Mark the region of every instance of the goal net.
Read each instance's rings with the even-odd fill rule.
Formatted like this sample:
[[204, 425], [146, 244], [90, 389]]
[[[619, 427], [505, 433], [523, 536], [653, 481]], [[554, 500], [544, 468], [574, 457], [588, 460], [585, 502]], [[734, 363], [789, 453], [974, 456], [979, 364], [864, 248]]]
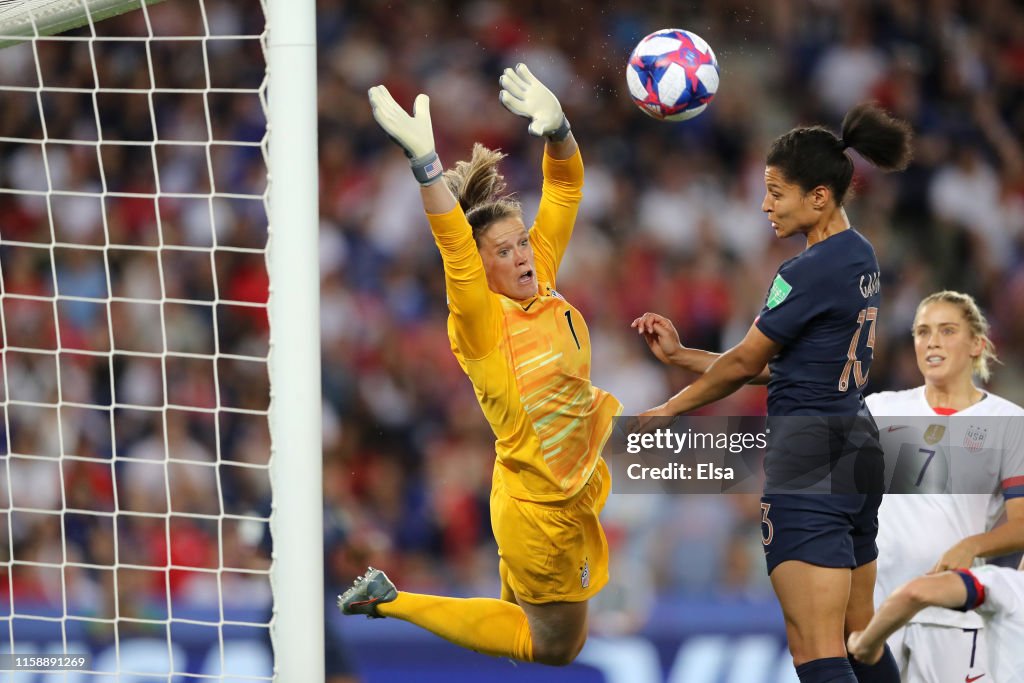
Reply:
[[[0, 656], [3, 681], [129, 681], [270, 680], [273, 673], [271, 559], [272, 479], [268, 241], [272, 198], [268, 170], [268, 25], [266, 3], [234, 0], [5, 0], [0, 5], [0, 188]], [[87, 667], [62, 673], [59, 659], [31, 659], [32, 655], [86, 655]]]
[[[90, 0], [86, 2], [79, 0], [0, 0], [0, 25], [3, 37], [0, 41], [2, 45], [16, 44], [23, 37], [46, 36], [61, 33], [129, 11], [140, 7], [140, 0]], [[163, 0], [145, 0], [145, 4], [153, 4]]]

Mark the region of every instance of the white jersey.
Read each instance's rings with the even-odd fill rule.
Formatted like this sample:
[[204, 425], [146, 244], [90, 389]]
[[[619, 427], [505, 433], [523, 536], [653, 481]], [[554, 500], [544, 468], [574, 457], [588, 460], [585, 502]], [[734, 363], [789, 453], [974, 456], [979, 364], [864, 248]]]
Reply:
[[986, 566], [972, 569], [971, 573], [984, 588], [984, 596], [979, 595], [979, 601], [974, 610], [985, 620], [988, 643], [988, 659], [993, 681], [1000, 683], [1024, 683], [1024, 572], [1004, 567]]
[[[900, 491], [886, 494], [879, 510], [878, 557], [875, 597], [876, 606], [902, 584], [931, 570], [944, 552], [968, 536], [990, 530], [1004, 512], [1004, 499], [1024, 495], [1024, 409], [991, 393], [975, 404], [950, 416], [939, 415], [927, 404], [923, 387], [904, 391], [875, 393], [865, 400], [879, 427], [886, 458], [887, 491]], [[916, 615], [911, 622], [979, 629], [983, 624], [979, 615], [928, 607]]]

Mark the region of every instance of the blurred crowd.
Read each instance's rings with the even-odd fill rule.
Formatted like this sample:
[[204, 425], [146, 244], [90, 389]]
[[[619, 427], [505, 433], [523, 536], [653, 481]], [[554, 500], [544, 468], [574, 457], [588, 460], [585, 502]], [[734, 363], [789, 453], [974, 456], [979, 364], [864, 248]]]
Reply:
[[[266, 167], [260, 147], [266, 128], [260, 90], [264, 85], [263, 16], [230, 2], [168, 3], [96, 24], [97, 41], [45, 40], [8, 47], [0, 54], [0, 179], [3, 354], [0, 413], [0, 615], [64, 615], [87, 619], [93, 636], [101, 640], [135, 631], [163, 636], [174, 605], [211, 606], [214, 622], [224, 618], [218, 607], [269, 607], [269, 460], [267, 352]], [[89, 36], [87, 27], [67, 36]]]
[[[648, 309], [670, 316], [688, 345], [721, 351], [740, 339], [756, 316], [778, 264], [801, 249], [800, 240], [777, 241], [762, 212], [764, 156], [770, 140], [797, 124], [822, 123], [835, 129], [850, 106], [872, 98], [913, 125], [916, 136], [914, 165], [902, 174], [883, 175], [860, 161], [848, 210], [853, 224], [872, 240], [883, 268], [883, 307], [868, 391], [920, 385], [909, 332], [917, 301], [933, 290], [952, 287], [975, 295], [988, 316], [1003, 364], [996, 367], [990, 390], [1022, 402], [1022, 287], [1024, 283], [1024, 13], [1014, 2], [901, 1], [851, 3], [820, 1], [656, 3], [647, 8], [621, 2], [484, 1], [461, 3], [321, 2], [321, 186], [326, 489], [339, 539], [331, 555], [339, 582], [353, 576], [368, 559], [392, 570], [400, 585], [428, 590], [494, 593], [495, 571], [486, 509], [493, 441], [447, 344], [442, 271], [405, 158], [375, 125], [366, 102], [366, 88], [381, 82], [408, 108], [417, 92], [428, 92], [439, 157], [450, 166], [479, 142], [509, 153], [501, 168], [531, 218], [538, 199], [542, 145], [497, 101], [497, 78], [503, 68], [523, 60], [560, 98], [582, 151], [587, 174], [583, 204], [557, 287], [584, 315], [592, 333], [594, 383], [620, 397], [628, 415], [655, 405], [692, 379], [658, 365], [628, 323]], [[613, 579], [645, 572], [661, 594], [721, 594], [739, 598], [766, 594], [757, 501], [737, 496], [612, 496], [604, 517], [614, 551]], [[719, 93], [704, 115], [682, 124], [657, 123], [633, 107], [624, 84], [627, 54], [644, 34], [671, 25], [695, 31], [714, 47], [722, 73]], [[765, 411], [763, 389], [749, 388], [709, 408], [709, 413], [758, 415]]]
[[[920, 385], [908, 330], [918, 300], [944, 287], [972, 293], [989, 317], [1000, 358], [989, 389], [1024, 403], [1024, 11], [1011, 0], [717, 1], [666, 3], [508, 1], [319, 0], [318, 33], [325, 529], [328, 591], [345, 585], [369, 564], [382, 567], [405, 589], [454, 594], [497, 594], [497, 568], [487, 509], [494, 440], [449, 347], [441, 268], [407, 161], [372, 120], [365, 90], [381, 82], [407, 107], [418, 92], [428, 92], [438, 152], [449, 167], [479, 142], [509, 153], [501, 168], [531, 219], [539, 196], [542, 144], [497, 101], [500, 70], [522, 60], [561, 98], [587, 167], [585, 197], [557, 287], [583, 314], [592, 332], [594, 383], [619, 397], [630, 414], [659, 403], [692, 378], [659, 365], [628, 323], [648, 309], [673, 318], [686, 345], [721, 351], [740, 339], [756, 316], [778, 264], [803, 248], [797, 240], [776, 241], [762, 212], [764, 156], [770, 140], [797, 124], [837, 125], [852, 104], [872, 98], [913, 125], [916, 161], [903, 174], [885, 175], [858, 161], [850, 219], [874, 244], [882, 265], [883, 301], [868, 392]], [[224, 38], [207, 44], [210, 86], [251, 90], [202, 95], [56, 92], [6, 91], [0, 119], [1, 186], [23, 191], [66, 190], [70, 195], [0, 194], [3, 284], [4, 300], [6, 396], [27, 402], [6, 407], [6, 453], [42, 456], [11, 459], [2, 495], [17, 507], [57, 510], [74, 500], [89, 510], [149, 513], [111, 518], [84, 514], [78, 523], [15, 511], [0, 528], [2, 559], [66, 557], [86, 566], [75, 579], [103, 603], [103, 566], [117, 537], [121, 562], [158, 567], [169, 555], [192, 572], [121, 584], [154, 596], [209, 597], [205, 568], [243, 567], [235, 595], [263, 589], [266, 546], [260, 526], [268, 508], [266, 376], [256, 359], [266, 355], [268, 329], [262, 310], [243, 305], [266, 300], [264, 170], [259, 148], [231, 145], [100, 145], [23, 145], [8, 139], [261, 141], [263, 116], [257, 95], [264, 64], [258, 41]], [[613, 576], [643, 576], [660, 595], [716, 594], [733, 600], [770, 594], [762, 568], [758, 500], [742, 496], [612, 496], [604, 516], [614, 555]], [[684, 124], [657, 123], [633, 107], [625, 87], [625, 59], [641, 36], [672, 25], [699, 33], [716, 50], [722, 87], [705, 114]], [[96, 72], [104, 88], [165, 88], [204, 87], [204, 43], [153, 42], [151, 53], [133, 43], [95, 44]], [[82, 43], [41, 47], [38, 59], [64, 87], [94, 88], [92, 58]], [[205, 0], [205, 21], [219, 36], [260, 34], [263, 18], [229, 0]], [[198, 3], [181, 1], [149, 8], [155, 34], [175, 35], [204, 25]], [[3, 51], [2, 85], [36, 85], [34, 52], [21, 46]], [[0, 578], [0, 589], [61, 591], [38, 565], [14, 564]], [[706, 412], [754, 416], [764, 412], [764, 389], [747, 388]], [[607, 629], [631, 628], [643, 617], [621, 613], [614, 578], [607, 597]], [[147, 29], [138, 16], [108, 21], [112, 32]], [[9, 347], [61, 348], [62, 354], [28, 354]], [[98, 250], [50, 247], [70, 242], [108, 247]], [[94, 304], [107, 294], [137, 301]], [[221, 511], [247, 518], [217, 523]], [[214, 200], [186, 196], [214, 190]]]

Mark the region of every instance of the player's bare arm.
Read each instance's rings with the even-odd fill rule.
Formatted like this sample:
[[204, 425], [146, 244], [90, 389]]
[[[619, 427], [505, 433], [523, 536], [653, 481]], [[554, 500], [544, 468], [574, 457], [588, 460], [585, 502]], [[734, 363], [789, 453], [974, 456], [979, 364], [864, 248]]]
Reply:
[[[664, 364], [673, 365], [697, 374], [704, 374], [723, 354], [687, 347], [682, 344], [677, 330], [672, 322], [664, 316], [651, 312], [647, 312], [634, 320], [631, 325], [644, 339], [652, 353]], [[750, 380], [748, 384], [767, 384], [770, 378], [769, 369], [766, 364], [759, 374]]]
[[729, 395], [758, 375], [764, 370], [768, 362], [782, 349], [782, 345], [772, 340], [762, 333], [756, 326], [752, 325], [741, 342], [712, 362], [703, 375], [663, 404], [643, 413], [644, 416], [672, 416], [691, 411]]
[[977, 557], [994, 557], [1024, 550], [1024, 498], [1014, 498], [1006, 501], [1005, 507], [1007, 519], [1005, 523], [985, 532], [969, 536], [947, 550], [932, 569], [932, 573], [953, 569], [970, 567]]
[[912, 617], [926, 607], [937, 606], [952, 608], [961, 607], [967, 599], [967, 591], [960, 576], [952, 572], [944, 572], [940, 574], [919, 577], [903, 585], [884, 601], [864, 630], [851, 633], [847, 641], [848, 652], [855, 658], [866, 663], [874, 663], [881, 658], [886, 640], [890, 635], [910, 621]]
[[561, 160], [569, 159], [577, 153], [578, 146], [574, 137], [570, 131], [566, 138], [560, 141], [556, 141], [548, 139], [545, 145], [545, 150], [547, 155], [554, 159]]

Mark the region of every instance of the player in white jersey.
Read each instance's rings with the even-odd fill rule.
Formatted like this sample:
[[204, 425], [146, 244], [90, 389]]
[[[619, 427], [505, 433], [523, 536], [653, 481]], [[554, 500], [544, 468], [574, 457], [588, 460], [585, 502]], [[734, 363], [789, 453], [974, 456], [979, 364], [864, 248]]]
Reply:
[[[886, 453], [888, 491], [879, 510], [879, 553], [875, 605], [906, 582], [928, 572], [970, 568], [978, 559], [1024, 550], [1024, 409], [975, 386], [973, 377], [988, 380], [988, 364], [995, 356], [986, 321], [971, 296], [945, 290], [926, 297], [918, 307], [912, 332], [918, 366], [925, 380], [924, 386], [905, 391], [873, 393], [865, 401], [877, 421]], [[960, 613], [927, 607], [910, 618], [907, 626], [894, 632], [889, 641], [905, 683], [965, 683], [986, 673], [984, 622], [975, 612]], [[1005, 510], [1007, 524], [994, 526]]]
[[966, 683], [973, 683], [985, 677], [980, 683], [1024, 683], [1024, 572], [998, 566], [983, 566], [972, 569], [963, 569], [922, 576], [902, 586], [881, 604], [865, 630], [851, 633], [848, 639], [848, 650], [854, 658], [869, 664], [881, 657], [886, 639], [918, 614], [925, 612], [960, 614], [956, 610], [980, 618], [984, 623], [989, 645], [987, 667], [990, 674], [967, 674], [961, 679]]

